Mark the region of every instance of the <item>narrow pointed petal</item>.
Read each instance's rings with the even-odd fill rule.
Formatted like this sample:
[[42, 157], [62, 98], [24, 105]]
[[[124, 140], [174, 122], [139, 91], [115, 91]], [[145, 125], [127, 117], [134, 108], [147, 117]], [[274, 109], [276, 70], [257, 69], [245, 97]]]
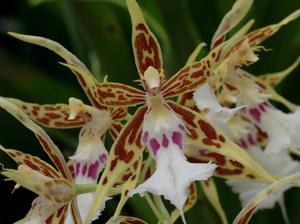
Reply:
[[300, 16], [300, 9], [298, 9], [280, 22], [276, 24], [270, 25], [256, 30], [251, 32], [247, 35], [231, 49], [235, 49], [240, 43], [246, 39], [251, 47], [259, 45], [261, 43], [268, 38], [274, 34], [283, 26], [296, 19]]
[[260, 203], [261, 203], [270, 196], [285, 187], [296, 182], [299, 182], [300, 178], [300, 173], [296, 173], [278, 180], [273, 183], [263, 190], [257, 194], [251, 200], [242, 210], [238, 215], [233, 222], [233, 224], [247, 224], [250, 220]]
[[257, 77], [259, 81], [272, 87], [274, 87], [280, 84], [291, 72], [295, 70], [300, 63], [300, 55], [294, 62], [294, 63], [287, 68], [285, 70], [273, 73], [268, 74], [264, 74]]
[[79, 83], [94, 106], [102, 110], [105, 106], [101, 104], [101, 103], [96, 95], [95, 86], [97, 82], [83, 63], [74, 55], [58, 43], [49, 39], [37, 36], [26, 35], [9, 32], [10, 35], [16, 38], [26, 42], [44, 47], [52, 51], [61, 57], [67, 62], [66, 66], [70, 68], [75, 75]]
[[224, 107], [221, 106], [218, 101], [212, 89], [209, 84], [205, 84], [197, 89], [194, 94], [194, 99], [199, 109], [202, 110], [208, 109], [208, 111], [205, 115], [206, 119], [217, 127], [222, 131], [226, 133], [227, 131], [227, 125], [229, 121], [235, 113], [237, 113], [243, 106], [231, 109]]
[[185, 62], [185, 66], [188, 66], [195, 62], [199, 54], [203, 48], [204, 47], [206, 46], [206, 43], [203, 42], [199, 44], [198, 45], [191, 54], [188, 59], [186, 63]]
[[43, 129], [28, 118], [26, 114], [22, 111], [15, 105], [3, 97], [0, 97], [0, 107], [1, 107], [13, 116], [18, 120], [26, 127], [32, 131], [36, 136], [45, 151], [54, 163], [58, 169], [62, 174], [65, 177], [72, 182], [73, 181], [71, 173], [67, 165], [61, 152], [53, 142], [51, 139]]
[[[197, 191], [196, 183], [195, 182], [191, 184], [188, 190], [188, 197], [185, 203], [183, 208], [183, 212], [186, 212], [192, 208], [196, 203], [198, 198]], [[172, 223], [175, 223], [176, 221], [180, 216], [181, 215], [178, 209], [176, 209], [171, 213], [170, 218]]]
[[11, 149], [7, 149], [3, 147], [0, 144], [0, 150], [4, 151], [8, 156], [9, 156], [19, 165], [23, 164], [26, 165], [32, 169], [48, 177], [53, 178], [60, 178], [61, 176], [61, 174], [57, 171], [50, 165], [44, 161], [37, 157], [33, 156], [32, 155], [23, 153], [20, 151], [15, 150]]
[[249, 10], [253, 2], [253, 0], [236, 0], [236, 1], [229, 12], [225, 15], [215, 33], [212, 39], [211, 47], [212, 49], [217, 46], [225, 40], [225, 34], [231, 30], [233, 28], [244, 18], [246, 14]]
[[215, 184], [213, 178], [209, 178], [208, 180], [200, 182], [203, 190], [207, 198], [218, 214], [222, 222], [222, 224], [228, 224], [228, 222], [224, 211], [220, 202], [220, 201], [217, 189]]
[[[169, 105], [177, 114], [181, 118], [189, 132], [189, 142], [186, 144], [196, 147], [191, 149], [193, 153], [201, 153], [199, 157], [203, 154], [210, 158], [210, 160], [215, 160], [218, 167], [216, 170], [216, 174], [225, 177], [251, 179], [255, 179], [258, 181], [267, 182], [271, 182], [275, 179], [269, 174], [242, 149], [234, 143], [220, 131], [207, 122], [201, 115], [189, 109], [183, 107], [173, 102], [169, 102]], [[227, 172], [226, 165], [235, 167], [234, 172]], [[208, 161], [204, 159], [200, 162]], [[195, 152], [195, 148], [200, 150], [196, 151]]]
[[[286, 152], [282, 152], [278, 154], [267, 156], [263, 150], [257, 146], [253, 146], [247, 149], [247, 151], [250, 155], [270, 173], [275, 176], [280, 177], [285, 177], [300, 171], [300, 166], [297, 161], [293, 161], [290, 155]], [[233, 191], [239, 194], [240, 201], [243, 207], [258, 193], [268, 187], [268, 184], [264, 183], [259, 183], [247, 180], [227, 180], [226, 183], [231, 186]], [[276, 203], [283, 197], [285, 191], [286, 191], [293, 186], [287, 186], [282, 188], [264, 201], [260, 204], [259, 209], [269, 209], [274, 207]]]
[[115, 218], [114, 217], [109, 220], [106, 224], [146, 224], [148, 223], [140, 219], [135, 217], [123, 216], [117, 216], [119, 217]]
[[145, 106], [138, 109], [133, 116], [131, 120], [127, 122], [126, 126], [122, 130], [117, 140], [112, 147], [109, 154], [107, 165], [104, 170], [95, 193], [95, 196], [93, 202], [92, 207], [84, 223], [89, 224], [90, 222], [108, 194], [109, 191], [122, 175], [140, 156], [143, 151], [143, 148], [140, 141], [142, 132], [142, 124], [145, 113], [147, 109]]
[[104, 82], [102, 83], [97, 84], [97, 93], [100, 98], [105, 105], [110, 106], [117, 107], [115, 106], [121, 107], [132, 106], [144, 103], [145, 99], [145, 93], [142, 91], [133, 87], [128, 86], [120, 83]]
[[161, 76], [160, 78], [161, 82], [164, 79], [163, 74], [163, 60], [161, 50], [158, 42], [156, 38], [149, 28], [145, 20], [140, 8], [135, 0], [125, 0], [131, 17], [132, 27], [132, 45], [135, 58], [136, 67], [140, 76], [141, 81], [144, 81], [144, 73], [150, 65], [155, 68], [159, 71]]
[[85, 116], [78, 116], [72, 120], [68, 119], [70, 115], [69, 116], [70, 107], [66, 104], [50, 104], [40, 105], [38, 104], [25, 102], [20, 100], [11, 98], [6, 98], [11, 102], [17, 106], [21, 110], [29, 116], [29, 118], [41, 125], [46, 127], [57, 128], [75, 128], [80, 127], [85, 124]]

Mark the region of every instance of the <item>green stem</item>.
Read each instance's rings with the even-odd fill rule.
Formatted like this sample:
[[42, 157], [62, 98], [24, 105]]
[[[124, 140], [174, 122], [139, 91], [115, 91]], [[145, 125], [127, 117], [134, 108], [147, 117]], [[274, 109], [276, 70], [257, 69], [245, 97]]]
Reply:
[[146, 194], [144, 196], [148, 204], [157, 218], [158, 220], [162, 220], [163, 218], [163, 217], [153, 202], [151, 198], [148, 193], [144, 193]]
[[158, 196], [154, 195], [153, 198], [155, 203], [159, 210], [162, 215], [162, 217], [163, 221], [167, 221], [167, 223], [171, 223], [170, 221], [170, 217], [169, 213], [164, 204], [160, 196]]
[[99, 184], [76, 184], [76, 193], [77, 195], [86, 193], [95, 192], [98, 185]]

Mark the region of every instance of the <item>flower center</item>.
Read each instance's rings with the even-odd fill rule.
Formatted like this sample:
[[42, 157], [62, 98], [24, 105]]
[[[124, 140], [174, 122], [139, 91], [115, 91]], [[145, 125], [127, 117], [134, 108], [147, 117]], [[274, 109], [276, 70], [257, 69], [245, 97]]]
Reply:
[[158, 71], [158, 70], [151, 66], [149, 66], [145, 72], [144, 74], [145, 84], [146, 91], [151, 95], [157, 95], [159, 91], [160, 85], [160, 75]]

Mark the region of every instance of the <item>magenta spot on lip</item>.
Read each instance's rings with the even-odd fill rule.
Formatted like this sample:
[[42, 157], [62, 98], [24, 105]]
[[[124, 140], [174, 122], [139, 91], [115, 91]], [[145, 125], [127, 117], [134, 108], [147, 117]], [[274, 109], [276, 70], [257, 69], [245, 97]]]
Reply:
[[267, 111], [266, 110], [266, 108], [264, 107], [268, 106], [264, 103], [262, 103], [259, 105], [259, 109], [263, 112]]
[[180, 124], [178, 125], [179, 129], [181, 129], [182, 131], [186, 131], [186, 129], [184, 125]]
[[82, 170], [82, 174], [84, 177], [87, 171], [87, 164], [85, 164]]
[[156, 155], [158, 150], [159, 150], [160, 146], [160, 145], [157, 140], [158, 139], [152, 138], [149, 143], [150, 143], [150, 146], [152, 150], [154, 155]]
[[105, 163], [107, 159], [107, 155], [104, 153], [100, 155], [99, 158], [99, 159], [101, 163]]
[[163, 134], [162, 145], [163, 147], [167, 148], [169, 144], [169, 141], [165, 134]]
[[173, 132], [172, 136], [172, 140], [174, 144], [178, 145], [181, 150], [182, 148], [182, 134], [180, 132], [174, 131], [176, 132]]
[[252, 117], [258, 122], [260, 123], [261, 113], [257, 108], [251, 108], [253, 109], [249, 109], [249, 112]]
[[250, 134], [248, 134], [248, 141], [250, 145], [255, 145], [256, 143], [256, 141], [254, 140], [252, 135]]
[[76, 163], [75, 169], [75, 173], [77, 177], [78, 176], [80, 169], [80, 163]]
[[88, 171], [88, 177], [90, 177], [94, 180], [96, 180], [98, 175], [99, 161], [95, 161], [97, 162], [91, 164]]
[[148, 139], [149, 134], [146, 130], [146, 132], [144, 132], [142, 139], [142, 143], [146, 144], [144, 143], [146, 143]]

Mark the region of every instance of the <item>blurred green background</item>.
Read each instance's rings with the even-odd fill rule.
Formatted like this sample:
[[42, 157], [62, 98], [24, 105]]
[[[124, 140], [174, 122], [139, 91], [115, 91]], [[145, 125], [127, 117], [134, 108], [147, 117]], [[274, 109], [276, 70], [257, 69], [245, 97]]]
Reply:
[[[46, 37], [54, 40], [60, 43], [80, 58], [92, 71], [96, 78], [100, 80], [108, 73], [109, 80], [135, 85], [133, 81], [138, 78], [131, 47], [131, 25], [129, 15], [123, 0], [60, 0], [34, 0], [22, 1], [11, 0], [0, 6], [0, 95], [17, 98], [27, 101], [41, 103], [66, 103], [71, 96], [76, 97], [88, 102], [77, 82], [70, 71], [56, 62], [62, 60], [46, 49], [24, 43], [9, 36], [5, 32], [10, 31]], [[138, 0], [150, 27], [157, 36], [162, 48], [165, 64], [166, 75], [170, 76], [183, 66], [189, 55], [198, 44], [203, 41], [208, 44], [224, 14], [231, 8], [234, 0], [174, 0], [170, 1], [156, 0]], [[283, 69], [290, 65], [300, 54], [300, 18], [281, 29], [275, 36], [264, 42], [264, 46], [274, 50], [260, 53], [260, 61], [248, 69], [255, 74], [260, 74], [278, 71]], [[47, 160], [34, 136], [7, 113], [0, 111], [0, 143], [6, 147], [18, 149], [41, 157]], [[246, 19], [255, 18], [255, 28], [278, 22], [285, 17], [300, 7], [300, 0], [256, 0]], [[1, 204], [5, 207], [0, 210], [0, 223], [11, 223], [23, 217], [29, 209], [31, 202], [35, 195], [23, 189], [17, 190], [14, 194], [10, 194], [13, 186], [12, 182], [0, 182]], [[220, 223], [219, 218], [199, 188], [199, 201], [195, 207], [185, 215], [189, 223], [197, 223], [208, 224]], [[238, 199], [224, 183], [222, 179], [216, 179], [222, 203], [229, 221], [233, 220], [241, 208]], [[65, 131], [46, 129], [66, 156], [72, 154], [76, 148], [78, 130], [69, 130]], [[300, 68], [298, 68], [282, 83], [278, 90], [284, 96], [295, 103], [300, 104]], [[140, 217], [153, 224], [156, 220], [147, 205], [139, 196], [130, 200], [124, 210], [124, 214]], [[286, 206], [291, 223], [300, 224], [299, 206], [300, 192], [297, 188], [286, 192]], [[272, 210], [259, 211], [250, 223], [284, 223], [278, 205]], [[117, 200], [113, 200], [108, 203], [108, 207], [101, 219], [94, 223], [102, 223], [113, 214]], [[15, 166], [5, 155], [0, 154], [1, 162], [10, 168]]]

